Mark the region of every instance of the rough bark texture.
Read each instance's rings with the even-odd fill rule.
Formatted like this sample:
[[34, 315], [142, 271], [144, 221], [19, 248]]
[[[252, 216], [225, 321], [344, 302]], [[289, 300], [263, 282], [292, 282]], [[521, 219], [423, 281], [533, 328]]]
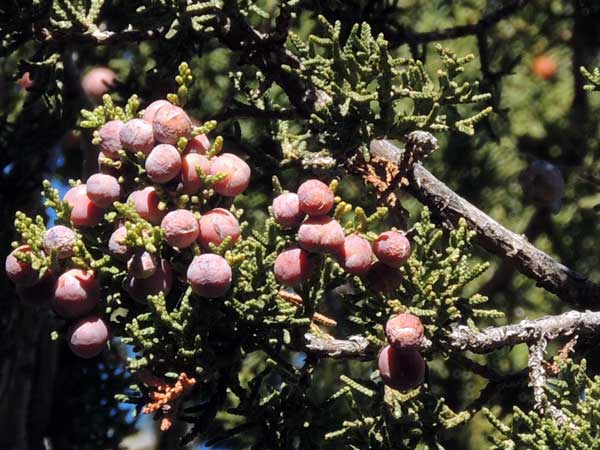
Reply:
[[587, 336], [592, 336], [600, 333], [600, 313], [588, 311], [584, 312], [572, 311], [560, 315], [548, 316], [534, 320], [525, 320], [513, 325], [487, 328], [478, 333], [474, 333], [467, 326], [461, 325], [455, 328], [449, 336], [448, 345], [455, 350], [467, 350], [477, 353], [487, 353], [506, 346], [511, 346], [522, 343], [532, 344], [543, 338], [550, 340], [560, 337]]
[[[536, 247], [524, 236], [512, 232], [457, 194], [420, 164], [416, 162], [411, 168], [401, 167], [402, 172], [408, 173], [409, 184], [406, 188], [417, 200], [429, 207], [436, 216], [452, 226], [457, 226], [460, 219], [464, 218], [472, 230], [476, 231], [478, 243], [487, 250], [499, 256], [507, 263], [523, 274], [535, 280], [537, 285], [556, 295], [564, 301], [592, 309], [600, 309], [600, 285], [592, 282], [582, 275], [570, 269]], [[373, 154], [384, 158], [396, 164], [402, 164], [404, 149], [396, 146], [388, 141], [372, 141], [370, 148]], [[427, 133], [423, 133], [424, 142], [428, 142]]]
[[319, 337], [306, 332], [305, 336], [306, 344], [306, 349], [312, 354], [324, 357], [328, 357], [338, 359], [348, 358], [353, 359], [370, 360], [375, 358], [377, 351], [369, 347], [369, 341], [365, 338], [361, 336], [350, 336], [347, 340], [343, 340]]
[[[570, 311], [561, 315], [549, 316], [534, 320], [525, 320], [516, 324], [497, 327], [490, 327], [475, 333], [466, 325], [460, 325], [455, 328], [444, 341], [443, 345], [452, 350], [460, 352], [468, 350], [472, 352], [481, 354], [488, 353], [500, 348], [523, 343], [532, 344], [537, 343], [542, 337], [547, 340], [576, 336], [587, 337], [600, 334], [600, 312], [585, 311], [587, 312]], [[369, 360], [375, 358], [377, 350], [369, 346], [369, 341], [361, 336], [352, 336], [347, 340], [333, 339], [320, 337], [307, 333], [305, 337], [306, 341], [306, 350], [311, 353], [323, 357]], [[424, 340], [424, 348], [429, 346], [431, 342]]]

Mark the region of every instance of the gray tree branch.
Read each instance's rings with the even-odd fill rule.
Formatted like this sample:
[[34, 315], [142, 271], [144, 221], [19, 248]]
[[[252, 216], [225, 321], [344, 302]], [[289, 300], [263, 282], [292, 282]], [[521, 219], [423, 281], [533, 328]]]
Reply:
[[[470, 228], [476, 232], [476, 240], [483, 248], [497, 255], [523, 274], [536, 281], [537, 285], [556, 295], [563, 300], [573, 304], [594, 309], [600, 307], [600, 286], [562, 264], [530, 243], [526, 237], [512, 232], [456, 193], [419, 163], [409, 168], [402, 168], [408, 175], [410, 183], [406, 189], [419, 201], [430, 208], [443, 221], [456, 227], [461, 217], [466, 220]], [[387, 141], [372, 141], [371, 152], [398, 164], [405, 150]], [[426, 136], [430, 133], [422, 133]]]
[[[491, 327], [475, 332], [465, 325], [460, 325], [454, 328], [448, 336], [441, 341], [442, 346], [455, 351], [470, 351], [474, 353], [483, 354], [505, 347], [524, 343], [533, 344], [539, 342], [541, 336], [548, 340], [578, 336], [583, 337], [595, 336], [600, 334], [600, 312], [584, 311], [586, 312], [571, 311], [560, 315], [548, 316], [533, 320], [524, 320], [516, 324], [496, 327]], [[305, 336], [305, 351], [323, 357], [342, 359], [348, 359], [371, 360], [375, 358], [379, 349], [372, 346], [366, 338], [361, 336], [352, 336], [346, 340], [321, 337], [308, 333]], [[427, 340], [424, 345], [429, 346]]]
[[375, 358], [378, 350], [370, 346], [370, 342], [363, 336], [351, 336], [346, 340], [327, 338], [317, 336], [310, 333], [305, 333], [306, 347], [306, 351], [317, 356], [339, 359], [348, 359], [371, 360]]
[[490, 327], [475, 333], [468, 327], [464, 325], [457, 326], [448, 336], [447, 345], [454, 350], [467, 350], [477, 353], [487, 353], [503, 347], [524, 343], [531, 344], [538, 342], [541, 336], [548, 340], [575, 336], [588, 337], [600, 334], [600, 312], [584, 311], [586, 312], [571, 311], [560, 315], [543, 317], [535, 320], [524, 320], [516, 324], [497, 327]]
[[487, 250], [499, 256], [512, 265], [520, 272], [536, 281], [537, 285], [556, 295], [564, 301], [585, 307], [596, 308], [600, 305], [600, 286], [562, 264], [533, 245], [523, 236], [512, 232], [464, 199], [439, 180], [420, 164], [415, 164], [410, 175], [411, 182], [407, 189], [412, 195], [447, 222], [456, 226], [461, 217], [466, 220], [470, 228], [476, 231], [478, 243]]

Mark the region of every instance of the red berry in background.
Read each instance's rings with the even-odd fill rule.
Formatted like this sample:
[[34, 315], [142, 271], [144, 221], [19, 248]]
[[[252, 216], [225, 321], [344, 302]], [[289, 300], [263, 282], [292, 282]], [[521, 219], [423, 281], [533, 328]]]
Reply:
[[393, 389], [401, 391], [405, 391], [416, 388], [423, 383], [426, 369], [426, 362], [417, 350], [397, 350], [390, 346], [385, 346], [380, 354], [378, 361], [378, 366], [383, 383]]
[[274, 265], [274, 272], [276, 280], [280, 283], [288, 287], [294, 286], [308, 279], [314, 267], [313, 263], [310, 258], [310, 254], [305, 250], [298, 248], [293, 248], [284, 251], [277, 256]]
[[391, 346], [398, 350], [417, 350], [421, 348], [424, 337], [424, 328], [419, 317], [408, 313], [403, 313], [392, 317], [387, 321], [385, 330], [388, 341]]
[[30, 286], [16, 286], [16, 292], [22, 302], [29, 305], [39, 307], [49, 306], [54, 296], [54, 287], [56, 279], [50, 271], [46, 271], [43, 277], [36, 283]]
[[242, 159], [230, 153], [224, 153], [211, 161], [210, 170], [210, 175], [216, 175], [220, 173], [226, 174], [225, 178], [213, 184], [213, 188], [218, 194], [229, 197], [237, 196], [243, 192], [249, 184], [251, 176], [251, 169]]
[[56, 313], [66, 318], [75, 318], [86, 314], [92, 310], [98, 303], [100, 296], [100, 285], [92, 270], [85, 271], [80, 269], [71, 269], [60, 275], [56, 281], [54, 288], [54, 297], [52, 302], [52, 306]]
[[134, 300], [140, 303], [147, 303], [147, 295], [157, 295], [162, 291], [166, 297], [170, 292], [172, 287], [172, 273], [170, 265], [166, 259], [161, 259], [160, 263], [157, 268], [154, 274], [148, 278], [142, 279], [136, 278], [129, 275], [126, 281], [125, 289]]
[[196, 136], [189, 141], [185, 150], [185, 153], [192, 154], [205, 154], [209, 151], [210, 147], [210, 142], [208, 138], [205, 134], [201, 134]]
[[290, 228], [300, 225], [306, 214], [302, 212], [299, 207], [299, 200], [297, 194], [293, 193], [284, 193], [275, 198], [272, 205], [273, 215], [276, 222], [283, 227]]
[[120, 134], [122, 127], [123, 129], [124, 123], [120, 120], [112, 120], [105, 123], [99, 130], [100, 143], [99, 145], [102, 152], [110, 158], [117, 159], [119, 150], [123, 148], [121, 143]]
[[89, 70], [83, 77], [81, 81], [81, 86], [84, 92], [91, 97], [99, 101], [103, 95], [107, 93], [114, 84], [116, 80], [116, 76], [115, 72], [108, 68], [104, 67], [96, 67]]
[[161, 99], [155, 101], [148, 105], [144, 111], [143, 116], [143, 120], [148, 121], [146, 122], [152, 123], [157, 112], [162, 106], [169, 105], [173, 105], [169, 101]]
[[203, 297], [212, 298], [221, 297], [225, 295], [231, 285], [232, 277], [231, 267], [225, 259], [219, 255], [207, 253], [194, 257], [187, 270], [187, 280], [193, 291], [197, 294]]
[[145, 162], [145, 167], [147, 174], [152, 181], [156, 183], [167, 183], [176, 177], [180, 171], [182, 162], [180, 154], [174, 146], [166, 144], [158, 144], [149, 154]]
[[343, 245], [338, 255], [341, 264], [345, 271], [351, 274], [360, 276], [367, 274], [370, 270], [373, 258], [373, 253], [371, 243], [366, 239], [360, 236], [354, 234], [346, 237]]
[[404, 264], [409, 259], [411, 248], [410, 243], [404, 234], [396, 231], [387, 231], [380, 234], [375, 241], [373, 246], [375, 254], [380, 261], [391, 267], [397, 268]]
[[179, 209], [170, 212], [164, 217], [161, 223], [161, 227], [164, 231], [166, 240], [169, 245], [179, 248], [184, 248], [188, 247], [194, 243], [198, 237], [199, 231], [199, 226], [198, 221], [193, 213], [185, 209]]
[[27, 71], [21, 76], [17, 82], [21, 88], [21, 89], [28, 90], [34, 83], [30, 76], [30, 73]]
[[152, 124], [142, 119], [132, 119], [123, 125], [119, 134], [120, 141], [123, 148], [134, 153], [141, 152], [147, 155], [150, 153], [155, 146], [156, 142], [155, 142]]
[[321, 216], [327, 214], [332, 208], [334, 204], [334, 195], [332, 190], [324, 182], [314, 179], [303, 182], [298, 189], [299, 206], [301, 211], [311, 216]]
[[141, 190], [133, 191], [127, 199], [133, 201], [135, 209], [141, 217], [154, 225], [159, 225], [166, 212], [160, 210], [159, 207], [160, 200], [156, 190], [152, 187], [147, 187]]
[[232, 243], [235, 243], [239, 239], [241, 232], [238, 220], [227, 210], [220, 208], [215, 208], [202, 215], [199, 221], [199, 230], [198, 241], [203, 248], [210, 249], [209, 242], [218, 246], [228, 237], [232, 237]]
[[133, 250], [125, 245], [125, 240], [127, 233], [126, 226], [119, 226], [111, 235], [109, 239], [108, 246], [109, 251], [111, 255], [118, 259], [122, 261], [128, 260], [132, 254]]
[[535, 75], [545, 80], [548, 80], [554, 77], [558, 69], [558, 64], [556, 60], [552, 57], [547, 55], [541, 55], [534, 58], [532, 64], [532, 70]]
[[128, 273], [135, 278], [140, 279], [146, 279], [152, 276], [157, 271], [157, 262], [155, 256], [144, 250], [140, 250], [132, 255], [127, 264]]
[[165, 144], [176, 145], [179, 138], [184, 137], [189, 139], [192, 129], [192, 123], [186, 112], [181, 108], [171, 104], [161, 106], [155, 113], [152, 123], [154, 133], [154, 137], [157, 142]]
[[186, 194], [191, 195], [197, 194], [200, 190], [202, 186], [202, 182], [197, 172], [197, 168], [200, 168], [204, 174], [209, 175], [211, 162], [203, 155], [195, 153], [190, 153], [182, 156], [181, 173], [181, 191]]
[[89, 177], [86, 183], [87, 189], [87, 195], [98, 207], [105, 208], [112, 206], [114, 202], [120, 199], [122, 192], [122, 187], [115, 177], [107, 174], [98, 173]]
[[68, 258], [73, 255], [74, 246], [76, 238], [74, 231], [69, 228], [62, 225], [56, 225], [47, 230], [44, 234], [43, 239], [43, 245], [45, 250], [48, 254], [54, 249], [57, 253], [57, 257], [60, 259]]
[[85, 184], [81, 184], [70, 189], [65, 195], [63, 200], [67, 202], [72, 208], [70, 220], [77, 227], [94, 227], [102, 220], [103, 214], [103, 210], [92, 201], [87, 194], [87, 187]]
[[68, 343], [71, 350], [74, 354], [82, 358], [91, 358], [101, 353], [106, 346], [109, 334], [107, 325], [101, 317], [95, 315], [87, 317], [81, 319], [72, 324], [69, 328], [67, 336]]
[[12, 251], [7, 257], [5, 263], [5, 270], [8, 278], [18, 286], [31, 286], [35, 284], [39, 281], [39, 277], [38, 272], [33, 269], [29, 264], [19, 261], [15, 255], [17, 252], [28, 253], [32, 250], [28, 245], [21, 245]]
[[308, 217], [300, 226], [298, 232], [298, 241], [301, 247], [310, 252], [321, 253], [337, 253], [344, 244], [345, 238], [343, 229], [337, 221], [327, 216]]
[[402, 282], [402, 275], [398, 269], [388, 266], [379, 261], [377, 261], [372, 264], [367, 276], [368, 283], [371, 288], [376, 291], [390, 296], [395, 290], [399, 288]]

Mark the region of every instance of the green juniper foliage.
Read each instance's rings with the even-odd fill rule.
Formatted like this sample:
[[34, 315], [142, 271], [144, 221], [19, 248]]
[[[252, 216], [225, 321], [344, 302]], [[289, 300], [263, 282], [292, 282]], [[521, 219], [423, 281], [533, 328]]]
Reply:
[[598, 415], [600, 378], [596, 377], [591, 378], [586, 374], [587, 366], [585, 359], [578, 364], [570, 360], [562, 364], [562, 370], [558, 378], [548, 380], [546, 394], [549, 400], [549, 404], [561, 411], [564, 416], [559, 419], [548, 414], [541, 414], [535, 411], [525, 412], [518, 407], [514, 408], [511, 426], [507, 425], [501, 421], [488, 409], [484, 409], [484, 413], [498, 431], [497, 435], [492, 435], [492, 450], [506, 450], [518, 448], [529, 448], [537, 450], [548, 450], [558, 448], [568, 450], [595, 448], [600, 444], [600, 432], [598, 426], [599, 419]]
[[591, 72], [582, 67], [581, 69], [581, 73], [586, 80], [589, 84], [585, 85], [584, 88], [591, 91], [600, 90], [600, 69], [596, 68]]
[[[441, 148], [426, 161], [428, 169], [473, 204], [592, 281], [600, 278], [600, 253], [594, 250], [600, 200], [599, 160], [600, 72], [598, 61], [600, 11], [591, 1], [414, 1], [212, 0], [206, 1], [142, 0], [132, 5], [124, 0], [25, 0], [0, 5], [0, 169], [0, 209], [6, 217], [15, 217], [15, 227], [0, 230], [3, 253], [25, 243], [32, 251], [15, 253], [17, 260], [34, 268], [40, 278], [70, 268], [93, 269], [102, 284], [99, 312], [112, 330], [111, 348], [89, 362], [75, 361], [65, 351], [68, 323], [43, 312], [35, 316], [40, 323], [50, 320], [59, 348], [58, 371], [41, 371], [54, 381], [55, 399], [50, 406], [29, 398], [28, 389], [0, 380], [0, 413], [0, 447], [14, 434], [13, 417], [27, 422], [33, 445], [6, 443], [7, 448], [38, 448], [44, 438], [60, 449], [116, 448], [133, 427], [121, 404], [132, 404], [137, 418], [154, 398], [158, 384], [173, 386], [183, 372], [197, 382], [179, 401], [155, 412], [153, 418], [176, 420], [179, 443], [201, 442], [221, 448], [298, 449], [592, 449], [599, 447], [597, 405], [599, 379], [595, 345], [577, 347], [572, 360], [556, 362], [561, 372], [548, 374], [542, 411], [526, 381], [527, 349], [522, 345], [482, 355], [454, 351], [447, 341], [456, 324], [467, 324], [472, 330], [565, 311], [565, 306], [499, 260], [479, 250], [475, 234], [463, 219], [453, 230], [439, 224], [439, 211], [426, 209], [396, 190], [398, 205], [376, 203], [374, 189], [346, 170], [355, 163], [369, 162], [369, 141], [385, 138], [401, 142], [414, 130], [433, 132]], [[179, 252], [166, 244], [164, 230], [144, 220], [126, 197], [105, 212], [98, 227], [76, 230], [57, 188], [84, 182], [100, 142], [99, 128], [109, 120], [142, 117], [144, 106], [161, 97], [203, 121], [190, 135], [210, 135], [209, 159], [226, 150], [246, 156], [252, 168], [251, 188], [233, 200], [217, 196], [213, 188], [226, 175], [197, 172], [204, 188], [193, 196], [152, 183], [145, 171], [145, 154], [120, 151], [118, 160], [104, 158], [99, 162], [118, 171], [123, 191], [153, 185], [162, 211], [185, 207], [199, 218], [210, 208], [223, 207], [240, 220], [242, 238], [209, 245], [209, 252], [223, 256], [232, 268], [232, 287], [223, 299], [200, 299], [184, 281], [190, 260], [206, 251], [196, 244]], [[380, 231], [402, 226], [396, 215], [409, 212], [411, 258], [396, 272], [398, 284], [376, 290], [376, 280], [346, 274], [335, 255], [315, 256], [312, 278], [291, 290], [276, 282], [272, 264], [282, 251], [298, 244], [296, 233], [277, 224], [269, 207], [276, 194], [294, 190], [307, 178], [322, 178], [337, 194], [332, 215], [345, 230], [374, 241]], [[407, 311], [420, 317], [428, 343], [422, 352], [428, 366], [424, 384], [405, 393], [384, 386], [377, 368], [377, 353], [386, 344], [385, 325], [391, 315]], [[107, 242], [118, 222], [125, 224], [125, 245], [171, 262], [175, 288], [136, 303], [124, 288], [128, 278], [127, 265], [108, 254]], [[3, 294], [0, 303], [0, 378], [7, 372], [26, 379], [36, 358], [15, 344], [20, 333], [32, 348], [40, 330], [28, 329], [33, 309], [18, 303], [12, 286], [0, 276]], [[554, 215], [524, 198], [518, 175], [536, 158], [552, 162], [566, 180], [561, 210]], [[324, 339], [362, 336], [369, 342], [360, 361], [319, 357], [306, 349], [305, 333]], [[74, 255], [64, 260], [42, 248], [48, 220], [46, 207], [56, 222], [75, 230]], [[119, 80], [99, 102], [85, 94], [78, 81], [93, 66], [109, 66]], [[541, 54], [555, 59], [558, 71], [546, 80], [533, 72], [531, 63]], [[27, 90], [15, 83], [27, 72], [33, 83]], [[182, 136], [175, 145], [182, 154], [190, 141]], [[69, 149], [65, 135], [78, 139], [77, 150]], [[22, 399], [22, 410], [15, 409], [15, 398]], [[338, 323], [327, 327], [319, 316]], [[42, 185], [43, 205], [36, 196]], [[23, 358], [21, 367], [8, 365]]]
[[[380, 347], [384, 342], [383, 325], [392, 312], [408, 309], [422, 317], [428, 335], [437, 343], [455, 321], [467, 319], [475, 327], [472, 317], [497, 317], [499, 312], [477, 308], [486, 299], [478, 295], [463, 299], [460, 295], [465, 286], [486, 270], [487, 264], [470, 264], [468, 251], [471, 235], [464, 223], [449, 235], [446, 249], [438, 248], [442, 234], [431, 222], [428, 210], [424, 209], [415, 229], [413, 254], [402, 272], [402, 285], [398, 291], [389, 291], [384, 295], [371, 289], [359, 278], [346, 275], [332, 257], [323, 257], [314, 275], [298, 292], [304, 300], [304, 307], [291, 306], [280, 295], [280, 288], [271, 269], [278, 253], [294, 243], [294, 232], [280, 227], [271, 217], [266, 220], [263, 229], [250, 231], [242, 224], [244, 238], [233, 247], [228, 240], [213, 250], [227, 258], [234, 270], [234, 285], [224, 300], [201, 300], [188, 288], [177, 289], [167, 297], [163, 294], [147, 296], [147, 306], [135, 305], [120, 287], [127, 274], [121, 264], [102, 251], [103, 233], [83, 231], [67, 264], [96, 270], [107, 277], [103, 285], [104, 307], [114, 333], [136, 353], [126, 366], [132, 374], [140, 373], [142, 382], [133, 384], [129, 394], [117, 396], [120, 400], [138, 405], [138, 409], [149, 402], [150, 386], [143, 383], [146, 373], [167, 380], [185, 372], [204, 381], [197, 394], [201, 404], [184, 409], [185, 420], [194, 425], [184, 440], [191, 439], [206, 430], [220, 410], [230, 407], [229, 414], [246, 418], [238, 431], [255, 432], [257, 441], [270, 448], [280, 446], [283, 433], [286, 442], [304, 441], [306, 428], [330, 430], [319, 434], [310, 433], [310, 440], [336, 441], [340, 439], [353, 444], [385, 449], [407, 433], [412, 441], [433, 445], [436, 433], [457, 426], [469, 418], [468, 411], [456, 413], [423, 385], [413, 394], [403, 394], [382, 387], [375, 371], [370, 377], [354, 379], [340, 373], [340, 381], [348, 386], [321, 403], [309, 401], [302, 392], [310, 389], [319, 360], [307, 359], [300, 368], [293, 361], [293, 352], [302, 347], [298, 340], [305, 329], [327, 337], [310, 319], [311, 311], [322, 311], [329, 288], [346, 284], [352, 286], [352, 293], [343, 299], [348, 323], [340, 325], [342, 330], [359, 326], [373, 345]], [[168, 255], [169, 251], [162, 243], [161, 228], [150, 226], [130, 205], [115, 203], [115, 212], [105, 214], [107, 224], [118, 218], [127, 220], [127, 244]], [[338, 199], [333, 216], [342, 223], [347, 233], [358, 232], [373, 240], [388, 211], [380, 207], [370, 217], [360, 208]], [[16, 226], [33, 251], [25, 256], [42, 261], [38, 267], [59, 270], [57, 258], [44, 258], [39, 240], [44, 231], [43, 220], [38, 216], [35, 223], [19, 212]], [[249, 378], [245, 387], [235, 374], [256, 351], [267, 356], [265, 369]], [[55, 208], [59, 222], [68, 223], [69, 206], [58, 198], [58, 192], [45, 183], [46, 205]], [[316, 412], [339, 407], [338, 402], [348, 402], [354, 412], [348, 418], [338, 417], [323, 422]], [[195, 250], [172, 257], [174, 272], [183, 271]], [[187, 205], [193, 210], [209, 200], [213, 190], [207, 189], [203, 200]], [[428, 355], [446, 354], [446, 350], [435, 343]], [[264, 417], [276, 416], [259, 424], [253, 422], [255, 417]], [[139, 168], [131, 176], [143, 177], [143, 169]], [[361, 433], [362, 429], [370, 430], [366, 442]], [[205, 401], [212, 405], [208, 412], [202, 406]], [[357, 404], [361, 404], [359, 417], [355, 416]], [[243, 210], [234, 210], [237, 216], [243, 217]], [[443, 306], [447, 314], [435, 314]]]
[[488, 94], [478, 94], [478, 83], [457, 82], [456, 77], [464, 71], [463, 66], [473, 60], [473, 55], [459, 57], [450, 50], [441, 46], [435, 47], [444, 67], [437, 73], [437, 84], [432, 80], [420, 61], [402, 58], [395, 58], [389, 53], [388, 44], [381, 33], [375, 38], [368, 23], [355, 24], [345, 41], [341, 42], [341, 22], [330, 24], [324, 16], [318, 16], [319, 21], [324, 29], [324, 36], [310, 35], [307, 44], [296, 34], [290, 33], [291, 44], [300, 57], [301, 66], [297, 70], [287, 66], [282, 67], [306, 82], [310, 82], [318, 89], [315, 109], [310, 118], [309, 124], [319, 130], [319, 139], [325, 147], [354, 148], [378, 137], [400, 138], [406, 133], [415, 129], [445, 131], [452, 128], [468, 134], [474, 134], [474, 125], [492, 112], [490, 106], [471, 116], [450, 122], [444, 112], [446, 108], [462, 104], [485, 102], [492, 97]]

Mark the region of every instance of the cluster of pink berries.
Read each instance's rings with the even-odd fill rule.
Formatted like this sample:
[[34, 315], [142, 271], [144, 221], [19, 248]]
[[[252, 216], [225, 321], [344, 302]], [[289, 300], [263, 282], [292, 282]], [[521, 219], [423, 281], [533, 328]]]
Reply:
[[[50, 304], [56, 313], [66, 319], [73, 321], [67, 332], [67, 340], [72, 351], [77, 355], [84, 358], [90, 358], [101, 352], [108, 340], [108, 327], [102, 318], [98, 315], [93, 313], [100, 299], [100, 285], [93, 271], [74, 268], [65, 271], [57, 277], [51, 270], [47, 270], [41, 278], [36, 270], [26, 263], [17, 259], [17, 253], [25, 254], [31, 252], [30, 246], [22, 245], [8, 255], [5, 265], [7, 276], [15, 283], [18, 295], [26, 303], [38, 305]], [[44, 250], [48, 253], [55, 251], [59, 259], [65, 259], [72, 256], [76, 240], [76, 236], [72, 229], [59, 225], [48, 229], [43, 237]]]
[[[159, 196], [156, 185], [167, 195], [175, 194], [197, 195], [204, 188], [201, 174], [218, 176], [210, 187], [221, 196], [233, 197], [243, 192], [250, 182], [251, 168], [237, 156], [226, 152], [212, 158], [208, 153], [210, 143], [205, 135], [192, 136], [192, 121], [183, 109], [164, 100], [159, 100], [149, 104], [142, 117], [127, 121], [113, 120], [106, 123], [99, 129], [100, 147], [99, 172], [89, 177], [86, 183], [75, 186], [66, 193], [64, 200], [71, 208], [70, 220], [75, 227], [82, 230], [96, 227], [115, 202], [126, 201], [150, 224], [160, 226], [166, 243], [179, 251], [196, 243], [207, 252], [193, 258], [187, 269], [187, 281], [193, 292], [202, 297], [212, 298], [224, 296], [232, 283], [232, 269], [224, 257], [210, 252], [210, 243], [218, 246], [228, 238], [233, 245], [240, 237], [240, 226], [235, 216], [225, 209], [216, 208], [202, 214], [181, 208], [169, 210]], [[20, 246], [6, 259], [6, 270], [10, 279], [16, 284], [20, 297], [39, 303], [48, 298], [56, 313], [67, 319], [81, 319], [70, 328], [69, 344], [78, 356], [90, 357], [102, 350], [108, 338], [107, 325], [97, 316], [86, 317], [100, 301], [100, 285], [94, 270], [68, 269], [57, 278], [48, 270], [40, 280], [37, 271], [16, 257], [16, 252], [30, 252], [29, 246]], [[134, 300], [144, 303], [149, 295], [168, 294], [174, 282], [169, 261], [140, 247], [127, 246], [127, 223], [119, 223], [108, 241], [108, 253], [127, 265], [127, 277], [124, 288]], [[53, 250], [66, 267], [76, 245], [76, 232], [60, 224], [49, 229], [44, 237], [44, 245], [47, 255]], [[133, 153], [143, 162], [148, 180], [146, 186], [138, 187], [127, 196], [126, 179], [120, 175], [126, 170], [126, 161], [122, 160], [122, 150]], [[176, 146], [185, 137], [189, 142], [181, 153]], [[107, 160], [119, 162], [123, 164], [107, 164]]]
[[424, 339], [424, 328], [419, 318], [413, 314], [403, 313], [392, 317], [386, 324], [385, 330], [389, 345], [385, 346], [379, 354], [378, 364], [381, 378], [386, 385], [394, 389], [403, 391], [412, 389], [422, 384], [425, 375], [426, 363], [419, 351], [422, 347]]
[[373, 243], [358, 234], [345, 235], [343, 228], [338, 221], [327, 215], [334, 206], [334, 193], [327, 184], [315, 179], [310, 179], [301, 184], [297, 193], [284, 193], [275, 198], [272, 205], [273, 215], [276, 222], [286, 228], [298, 227], [297, 238], [299, 247], [289, 248], [277, 256], [274, 266], [276, 280], [289, 288], [309, 278], [313, 268], [310, 253], [334, 255], [346, 272], [359, 276], [366, 276], [375, 290], [389, 292], [399, 285], [401, 279], [397, 269], [407, 261], [410, 255], [410, 242], [403, 233], [391, 230], [381, 233]]

